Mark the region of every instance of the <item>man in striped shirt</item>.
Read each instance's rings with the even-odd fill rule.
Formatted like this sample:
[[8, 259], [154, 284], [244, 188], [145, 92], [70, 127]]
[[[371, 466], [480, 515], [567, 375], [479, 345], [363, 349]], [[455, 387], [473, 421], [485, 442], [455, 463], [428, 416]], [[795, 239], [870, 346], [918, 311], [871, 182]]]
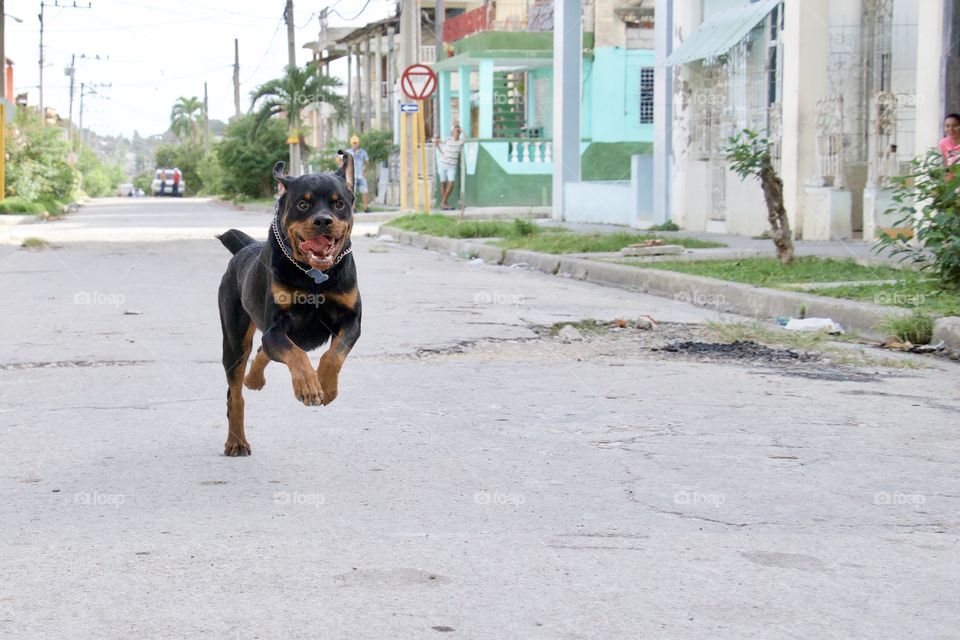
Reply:
[[458, 168], [460, 153], [463, 146], [463, 140], [461, 136], [461, 130], [459, 125], [454, 125], [451, 136], [452, 137], [442, 141], [437, 137], [433, 140], [439, 152], [439, 159], [438, 166], [442, 197], [441, 210], [451, 210], [455, 207], [448, 205], [448, 199], [453, 190]]

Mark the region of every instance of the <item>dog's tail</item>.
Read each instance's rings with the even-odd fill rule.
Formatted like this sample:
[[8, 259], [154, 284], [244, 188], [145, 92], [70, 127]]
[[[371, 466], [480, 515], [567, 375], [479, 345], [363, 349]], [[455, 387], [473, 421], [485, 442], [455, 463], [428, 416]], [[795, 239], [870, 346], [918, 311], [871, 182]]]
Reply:
[[224, 233], [216, 236], [226, 248], [230, 250], [232, 254], [236, 254], [245, 247], [256, 242], [256, 240], [247, 234], [236, 229], [230, 229]]

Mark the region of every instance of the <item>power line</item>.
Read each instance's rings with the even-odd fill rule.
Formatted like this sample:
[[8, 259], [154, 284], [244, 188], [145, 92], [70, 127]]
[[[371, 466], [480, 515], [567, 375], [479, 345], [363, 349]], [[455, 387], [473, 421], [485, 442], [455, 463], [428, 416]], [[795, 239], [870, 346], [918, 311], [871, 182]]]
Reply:
[[330, 7], [331, 11], [337, 15], [342, 19], [347, 21], [351, 21], [356, 19], [360, 17], [366, 10], [372, 1], [373, 0], [367, 0], [363, 7], [355, 16], [348, 18], [340, 13], [334, 7]]
[[259, 70], [269, 54], [271, 50], [277, 34], [284, 21], [283, 16], [278, 22], [269, 44], [256, 68], [254, 70], [241, 84], [246, 84], [254, 77]]

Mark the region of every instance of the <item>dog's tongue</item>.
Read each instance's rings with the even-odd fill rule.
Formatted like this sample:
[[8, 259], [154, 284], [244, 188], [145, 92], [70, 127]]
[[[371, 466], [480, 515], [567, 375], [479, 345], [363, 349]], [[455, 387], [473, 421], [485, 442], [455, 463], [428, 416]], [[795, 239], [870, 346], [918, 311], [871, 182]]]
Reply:
[[325, 256], [330, 249], [332, 244], [332, 239], [327, 236], [320, 235], [313, 238], [300, 244], [301, 250], [305, 252], [311, 252], [320, 256]]

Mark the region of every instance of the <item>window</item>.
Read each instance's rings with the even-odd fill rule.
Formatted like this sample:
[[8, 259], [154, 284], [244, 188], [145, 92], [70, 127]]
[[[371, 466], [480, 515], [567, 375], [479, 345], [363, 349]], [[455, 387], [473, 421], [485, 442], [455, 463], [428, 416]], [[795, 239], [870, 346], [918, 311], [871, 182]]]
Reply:
[[645, 67], [640, 69], [640, 124], [649, 124], [654, 122], [654, 68], [650, 67]]

